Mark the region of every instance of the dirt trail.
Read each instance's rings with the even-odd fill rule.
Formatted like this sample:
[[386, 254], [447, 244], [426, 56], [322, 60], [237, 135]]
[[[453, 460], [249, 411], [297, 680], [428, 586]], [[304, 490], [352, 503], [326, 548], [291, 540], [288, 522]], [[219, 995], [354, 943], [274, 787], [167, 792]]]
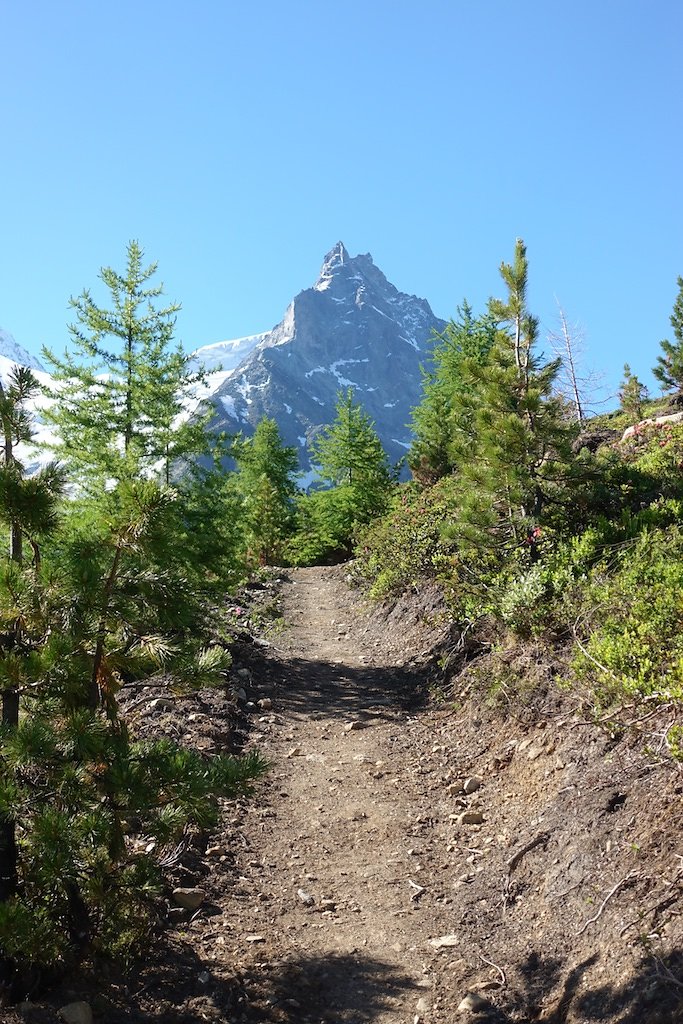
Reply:
[[[269, 646], [236, 640], [233, 682], [245, 688], [238, 705], [216, 689], [179, 697], [161, 686], [131, 697], [136, 734], [176, 738], [209, 753], [244, 743], [261, 749], [273, 766], [252, 800], [227, 803], [222, 824], [212, 836], [192, 830], [170, 860], [163, 938], [149, 956], [123, 975], [100, 968], [66, 980], [48, 1001], [0, 1013], [1, 1024], [58, 1024], [57, 1007], [84, 999], [93, 1005], [96, 1024], [601, 1024], [683, 1024], [683, 776], [664, 749], [673, 708], [628, 707], [629, 725], [590, 726], [579, 707], [580, 693], [558, 686], [553, 652], [528, 642], [483, 652], [460, 674], [433, 673], [447, 691], [442, 701], [423, 701], [427, 655], [438, 635], [438, 600], [425, 589], [386, 612], [371, 614], [346, 583], [344, 567], [287, 570], [279, 593], [285, 628], [269, 636]], [[205, 895], [197, 911], [181, 908], [170, 895], [174, 886], [199, 886]], [[274, 592], [263, 590], [264, 610]]]
[[434, 873], [448, 864], [426, 863], [423, 854], [433, 846], [422, 838], [434, 808], [419, 767], [419, 752], [425, 744], [424, 727], [405, 708], [407, 694], [402, 666], [412, 652], [405, 649], [388, 653], [363, 623], [351, 592], [344, 587], [340, 570], [302, 569], [290, 572], [282, 593], [285, 632], [276, 639], [267, 686], [260, 685], [257, 695], [266, 705], [254, 739], [273, 761], [265, 802], [253, 805], [245, 832], [249, 846], [244, 872], [258, 893], [238, 923], [247, 942], [251, 938], [264, 980], [271, 980], [275, 1005], [253, 1008], [254, 1020], [411, 1022], [417, 1014], [435, 1019], [439, 998], [434, 989], [434, 963], [437, 953], [428, 941], [452, 927], [443, 880]]
[[226, 943], [222, 950], [242, 972], [245, 1000], [229, 1020], [254, 1024], [424, 1024], [542, 1022], [556, 1024], [683, 1022], [682, 858], [677, 839], [683, 827], [680, 774], [653, 752], [662, 728], [646, 714], [642, 728], [652, 732], [648, 748], [640, 731], [615, 733], [590, 726], [577, 711], [577, 697], [558, 688], [547, 653], [527, 645], [498, 665], [483, 658], [474, 671], [508, 680], [495, 706], [485, 679], [478, 699], [469, 679], [455, 680], [460, 689], [445, 704], [416, 707], [414, 657], [434, 639], [410, 605], [380, 623], [363, 609], [361, 599], [344, 584], [345, 568], [288, 570], [281, 597], [286, 628], [252, 674], [251, 695], [258, 713], [252, 740], [272, 759], [273, 769], [258, 799], [246, 808], [238, 860], [239, 886], [225, 900]]

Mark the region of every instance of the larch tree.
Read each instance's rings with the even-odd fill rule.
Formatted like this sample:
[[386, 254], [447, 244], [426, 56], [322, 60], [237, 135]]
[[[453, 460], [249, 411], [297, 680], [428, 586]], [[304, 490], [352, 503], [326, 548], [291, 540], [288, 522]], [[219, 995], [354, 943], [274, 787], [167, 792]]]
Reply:
[[265, 417], [258, 424], [253, 437], [233, 442], [233, 453], [238, 465], [236, 485], [243, 498], [249, 546], [260, 564], [271, 564], [280, 552], [281, 546], [293, 523], [294, 499], [297, 489], [294, 476], [298, 470], [298, 456], [294, 447], [284, 445], [276, 421]]
[[109, 308], [100, 306], [87, 289], [69, 303], [75, 311], [75, 322], [69, 328], [73, 347], [60, 358], [47, 348], [43, 353], [57, 382], [50, 395], [52, 402], [43, 416], [54, 427], [59, 440], [56, 453], [82, 481], [89, 480], [98, 488], [103, 480], [132, 479], [142, 470], [169, 479], [173, 459], [205, 451], [205, 431], [178, 423], [183, 397], [204, 375], [189, 372], [189, 360], [173, 342], [178, 303], [159, 306], [156, 301], [163, 293], [163, 286], [149, 284], [157, 270], [157, 263], [143, 265], [143, 251], [136, 240], [128, 244], [125, 272], [121, 273], [108, 266], [101, 269], [99, 276], [109, 293]]

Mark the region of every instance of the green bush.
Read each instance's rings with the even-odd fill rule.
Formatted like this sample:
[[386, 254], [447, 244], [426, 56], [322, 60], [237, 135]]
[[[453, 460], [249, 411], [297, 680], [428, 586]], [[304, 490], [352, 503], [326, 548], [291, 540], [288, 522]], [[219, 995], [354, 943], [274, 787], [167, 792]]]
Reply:
[[414, 588], [429, 577], [447, 577], [454, 569], [450, 544], [444, 537], [444, 524], [448, 522], [452, 503], [453, 477], [445, 477], [432, 487], [422, 488], [414, 483], [401, 486], [394, 497], [387, 515], [360, 534], [357, 550], [360, 572], [367, 582], [372, 596], [382, 598]]
[[683, 606], [680, 599], [683, 588], [683, 536], [678, 526], [667, 529], [645, 530], [639, 538], [620, 551], [618, 564], [602, 579], [593, 580], [585, 593], [585, 609], [582, 626], [588, 634], [575, 664], [578, 674], [591, 680], [598, 692], [612, 693], [619, 690], [636, 695], [658, 695], [680, 699], [683, 695]]

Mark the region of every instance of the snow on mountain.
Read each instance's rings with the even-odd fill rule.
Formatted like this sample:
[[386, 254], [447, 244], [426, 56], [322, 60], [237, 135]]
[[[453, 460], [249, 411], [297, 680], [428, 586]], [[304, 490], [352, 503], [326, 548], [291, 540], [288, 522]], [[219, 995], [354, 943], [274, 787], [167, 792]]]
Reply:
[[[443, 331], [445, 322], [435, 317], [427, 301], [399, 291], [375, 265], [369, 253], [351, 257], [341, 241], [325, 256], [317, 282], [294, 297], [280, 323], [273, 330], [258, 336], [253, 347], [232, 342], [242, 359], [234, 369], [224, 370], [223, 380], [216, 378], [213, 393], [217, 411], [213, 423], [214, 429], [250, 434], [264, 415], [275, 419], [286, 443], [297, 447], [304, 474], [310, 473], [309, 442], [334, 419], [338, 390], [350, 386], [375, 423], [376, 429], [392, 461], [400, 459], [410, 445], [409, 412], [420, 400], [421, 382], [420, 366], [427, 360], [435, 331]], [[212, 345], [195, 355], [214, 349]]]
[[196, 350], [191, 354], [189, 367], [193, 372], [202, 367], [208, 371], [220, 370], [226, 373], [231, 372], [237, 368], [240, 364], [267, 335], [262, 333], [232, 340], [223, 341], [202, 347]]
[[37, 358], [33, 356], [16, 342], [12, 335], [8, 332], [0, 328], [0, 357], [3, 361], [1, 371], [4, 375], [5, 367], [4, 362], [5, 360], [12, 364], [17, 364], [28, 367], [34, 370], [44, 372], [44, 368]]
[[[14, 367], [18, 365], [30, 368], [41, 385], [48, 386], [52, 383], [52, 379], [39, 361], [15, 341], [12, 335], [0, 328], [0, 379], [3, 384], [7, 384]], [[37, 446], [20, 444], [15, 449], [16, 456], [23, 464], [29, 476], [52, 458], [50, 454], [41, 450]], [[48, 401], [42, 393], [26, 404], [33, 418], [36, 442], [45, 443], [54, 440], [51, 431], [41, 422], [40, 411]]]
[[[299, 452], [303, 486], [314, 478], [308, 450], [312, 439], [334, 420], [337, 392], [350, 387], [369, 414], [392, 462], [403, 457], [411, 442], [410, 414], [421, 395], [421, 367], [429, 358], [435, 331], [442, 332], [446, 323], [435, 317], [427, 301], [399, 291], [375, 265], [369, 253], [351, 257], [341, 241], [325, 256], [317, 281], [292, 299], [280, 323], [270, 331], [200, 347], [190, 355], [189, 371], [207, 370], [207, 381], [195, 384], [184, 397], [178, 424], [209, 406], [213, 409], [212, 430], [250, 435], [264, 416], [275, 418], [285, 442]], [[17, 344], [9, 333], [0, 329], [0, 377], [5, 381], [14, 363], [30, 367], [43, 385], [51, 385], [51, 379], [38, 360]], [[40, 395], [34, 402], [37, 436], [42, 442], [54, 439], [40, 420], [40, 410], [49, 400]], [[32, 470], [49, 459], [49, 453], [22, 452], [27, 469]]]

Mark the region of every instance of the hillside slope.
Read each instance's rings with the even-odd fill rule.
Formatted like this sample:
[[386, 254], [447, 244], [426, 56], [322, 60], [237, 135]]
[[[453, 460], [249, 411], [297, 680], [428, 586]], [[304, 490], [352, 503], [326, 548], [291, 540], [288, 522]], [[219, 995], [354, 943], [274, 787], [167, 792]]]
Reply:
[[[105, 1021], [242, 1022], [246, 1024], [391, 1024], [400, 1020], [450, 1024], [454, 1021], [665, 1024], [683, 1019], [683, 956], [680, 774], [662, 752], [662, 711], [639, 718], [622, 708], [622, 726], [587, 724], [575, 698], [556, 688], [562, 662], [531, 646], [506, 653], [510, 677], [522, 682], [487, 702], [483, 685], [501, 654], [482, 654], [447, 680], [436, 661], [452, 641], [444, 627], [434, 626], [434, 594], [392, 609], [370, 611], [346, 584], [344, 567], [288, 570], [279, 597], [286, 625], [263, 646], [238, 647], [235, 684], [245, 687], [248, 741], [268, 755], [273, 767], [255, 803], [227, 807], [222, 830], [187, 850], [173, 871], [183, 886], [201, 885], [208, 897], [199, 911], [169, 910], [176, 923], [173, 942], [126, 975], [125, 985], [87, 978], [54, 996], [52, 1006], [80, 996], [106, 1008]], [[163, 726], [203, 744], [220, 742], [220, 705], [187, 699], [161, 716]], [[57, 1019], [45, 1004], [22, 1019], [51, 1024]], [[441, 689], [441, 699], [427, 699], [427, 684]]]

